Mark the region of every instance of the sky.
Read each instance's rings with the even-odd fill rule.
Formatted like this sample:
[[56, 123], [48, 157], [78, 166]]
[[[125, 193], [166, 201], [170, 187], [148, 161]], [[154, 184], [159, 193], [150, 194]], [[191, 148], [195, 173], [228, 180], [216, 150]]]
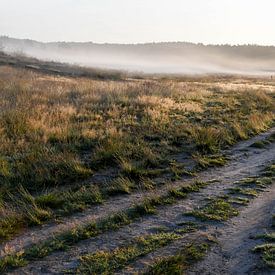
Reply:
[[0, 34], [18, 38], [27, 38], [45, 42], [50, 41], [91, 41], [101, 43], [138, 43], [168, 41], [184, 41], [209, 44], [248, 44], [275, 45], [275, 0], [269, 0], [0, 0]]

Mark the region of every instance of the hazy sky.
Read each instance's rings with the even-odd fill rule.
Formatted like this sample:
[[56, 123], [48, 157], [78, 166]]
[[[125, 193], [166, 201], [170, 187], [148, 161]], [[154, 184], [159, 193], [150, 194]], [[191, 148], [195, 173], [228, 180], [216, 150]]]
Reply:
[[7, 35], [20, 38], [29, 38], [44, 41], [83, 41], [129, 43], [157, 41], [184, 41], [210, 43], [221, 43], [242, 44], [246, 43], [269, 44], [275, 45], [275, 0], [0, 0], [0, 35]]

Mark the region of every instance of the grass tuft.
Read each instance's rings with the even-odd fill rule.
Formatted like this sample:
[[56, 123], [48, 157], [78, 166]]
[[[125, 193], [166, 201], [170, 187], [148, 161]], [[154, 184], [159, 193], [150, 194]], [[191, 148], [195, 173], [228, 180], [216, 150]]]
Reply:
[[132, 241], [129, 245], [122, 247], [117, 248], [112, 251], [99, 251], [95, 253], [86, 255], [80, 257], [80, 264], [76, 272], [78, 274], [111, 274], [119, 270], [123, 267], [136, 259], [141, 256], [143, 256], [161, 247], [166, 245], [176, 239], [181, 238], [177, 235], [172, 233], [160, 233], [138, 238]]
[[195, 210], [187, 214], [198, 218], [203, 221], [209, 220], [220, 221], [225, 221], [233, 217], [238, 215], [238, 210], [236, 209], [229, 203], [225, 200], [220, 198], [213, 198], [215, 199], [211, 199], [209, 203], [200, 209], [199, 210]]
[[150, 267], [148, 271], [144, 274], [149, 275], [169, 275], [171, 274], [176, 275], [180, 275], [184, 274], [184, 272], [189, 266], [202, 259], [209, 248], [209, 244], [207, 243], [203, 243], [201, 244], [189, 244], [176, 255], [160, 259]]

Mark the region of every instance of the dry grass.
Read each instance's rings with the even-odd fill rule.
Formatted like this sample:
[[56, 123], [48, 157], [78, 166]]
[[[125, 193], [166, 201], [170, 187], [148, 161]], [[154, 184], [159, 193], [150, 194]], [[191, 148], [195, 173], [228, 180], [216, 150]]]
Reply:
[[[130, 81], [103, 81], [80, 78], [73, 79], [62, 77], [47, 76], [29, 71], [0, 66], [0, 191], [3, 197], [0, 197], [1, 217], [7, 216], [9, 201], [7, 194], [12, 193], [15, 197], [14, 190], [20, 186], [33, 196], [53, 187], [66, 186], [87, 178], [100, 169], [116, 168], [118, 177], [116, 189], [110, 189], [112, 193], [122, 192], [129, 193], [135, 186], [158, 174], [159, 170], [169, 166], [171, 155], [178, 153], [187, 153], [200, 163], [207, 155], [219, 153], [220, 149], [267, 129], [274, 122], [275, 94], [271, 88], [255, 89], [252, 81], [238, 89], [234, 85], [234, 90], [228, 88], [231, 84], [226, 79], [222, 83], [216, 82], [211, 85], [210, 81], [184, 82], [166, 79]], [[40, 210], [45, 214], [48, 209], [36, 208], [33, 204], [33, 209]], [[127, 182], [122, 181], [122, 177], [127, 178]]]

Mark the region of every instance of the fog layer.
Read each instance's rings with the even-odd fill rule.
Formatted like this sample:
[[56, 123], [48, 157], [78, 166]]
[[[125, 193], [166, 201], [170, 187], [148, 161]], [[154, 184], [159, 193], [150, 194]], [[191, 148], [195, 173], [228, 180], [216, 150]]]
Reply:
[[138, 71], [148, 73], [176, 73], [191, 74], [214, 73], [266, 74], [270, 74], [275, 73], [275, 47], [253, 46], [254, 45], [240, 46], [234, 46], [224, 45], [218, 46], [187, 43], [180, 42], [176, 43], [157, 43], [130, 45], [111, 44], [79, 43], [67, 43], [63, 42], [49, 43], [43, 43], [30, 40], [23, 40], [4, 37], [0, 37], [0, 46], [5, 52], [23, 54], [45, 60], [71, 63], [83, 66]]

